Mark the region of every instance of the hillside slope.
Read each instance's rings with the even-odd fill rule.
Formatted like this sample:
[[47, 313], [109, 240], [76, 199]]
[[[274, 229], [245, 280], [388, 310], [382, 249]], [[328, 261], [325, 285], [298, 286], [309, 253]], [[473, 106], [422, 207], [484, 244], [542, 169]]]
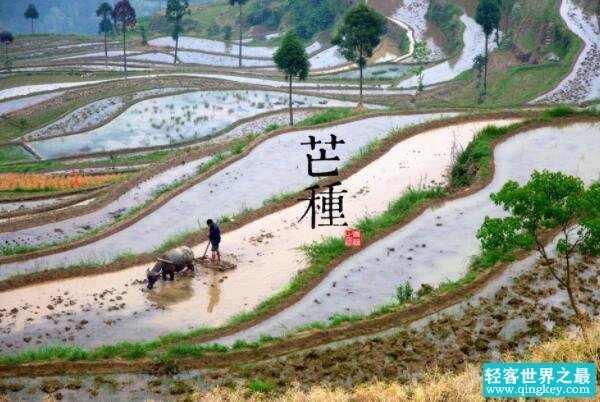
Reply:
[[[243, 6], [244, 36], [260, 36], [266, 33], [283, 32], [290, 28], [295, 28], [301, 38], [307, 41], [325, 31], [331, 31], [339, 17], [353, 4], [355, 0], [296, 0], [292, 2], [284, 0], [250, 0]], [[238, 8], [231, 7], [228, 1], [221, 0], [208, 4], [203, 4], [192, 7], [190, 15], [183, 20], [184, 32], [187, 35], [217, 39], [223, 39], [227, 36], [226, 32], [231, 29], [232, 38], [237, 38], [238, 20]], [[170, 34], [171, 28], [163, 13], [157, 13], [152, 16], [150, 21], [146, 21], [151, 34]]]

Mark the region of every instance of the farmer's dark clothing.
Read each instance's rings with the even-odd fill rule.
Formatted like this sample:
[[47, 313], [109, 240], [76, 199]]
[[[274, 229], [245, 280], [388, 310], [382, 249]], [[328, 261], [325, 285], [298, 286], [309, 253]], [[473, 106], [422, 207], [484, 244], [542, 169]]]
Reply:
[[220, 230], [217, 224], [215, 223], [214, 223], [210, 226], [209, 231], [209, 239], [211, 243], [212, 247], [212, 251], [217, 251], [221, 238]]

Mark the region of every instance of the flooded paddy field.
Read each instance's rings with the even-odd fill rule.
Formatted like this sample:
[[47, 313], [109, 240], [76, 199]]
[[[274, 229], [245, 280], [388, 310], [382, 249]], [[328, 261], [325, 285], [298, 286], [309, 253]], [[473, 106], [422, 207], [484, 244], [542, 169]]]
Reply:
[[[180, 395], [221, 386], [245, 386], [246, 378], [268, 381], [280, 387], [289, 386], [293, 381], [308, 386], [319, 383], [348, 389], [355, 384], [376, 380], [416, 379], [427, 372], [432, 364], [437, 364], [442, 370], [459, 371], [464, 364], [495, 360], [503, 353], [510, 352], [517, 356], [527, 352], [528, 347], [553, 339], [559, 333], [573, 329], [576, 321], [570, 310], [565, 290], [559, 288], [545, 269], [537, 265], [536, 255], [511, 265], [500, 278], [456, 306], [421, 320], [385, 332], [328, 344], [307, 351], [248, 365], [239, 365], [227, 369], [185, 370], [172, 375], [148, 374], [128, 374], [61, 376], [37, 378], [14, 378], [0, 380], [0, 388], [15, 398], [38, 399], [50, 394], [68, 401], [77, 401], [83, 397], [140, 401], [151, 399], [176, 400]], [[600, 295], [597, 287], [600, 271], [597, 260], [578, 261], [578, 303], [593, 317], [598, 315]]]
[[[489, 198], [510, 180], [525, 184], [533, 172], [546, 169], [581, 178], [586, 186], [600, 181], [600, 124], [598, 118], [600, 40], [596, 5], [586, 0], [502, 4], [497, 46], [492, 33], [486, 86], [473, 58], [484, 53], [485, 37], [474, 17], [475, 2], [366, 1], [383, 15], [389, 31], [381, 34], [362, 76], [332, 37], [343, 30], [343, 3], [329, 28], [311, 32], [286, 12], [291, 3], [272, 10], [280, 25], [255, 24], [272, 5], [235, 7], [194, 4], [184, 19], [177, 53], [163, 14], [139, 12], [137, 26], [127, 33], [127, 68], [120, 36], [110, 36], [106, 55], [102, 36], [14, 33], [0, 79], [1, 172], [4, 184], [0, 205], [0, 280], [0, 387], [0, 400], [204, 400], [195, 392], [237, 387], [247, 399], [259, 388], [266, 401], [296, 387], [307, 389], [313, 385], [351, 389], [376, 381], [398, 384], [426, 384], [433, 369], [460, 376], [482, 362], [526, 358], [529, 348], [580, 330], [567, 291], [547, 270], [536, 253], [518, 252], [518, 259], [487, 268], [477, 233], [486, 217], [505, 217], [507, 213]], [[317, 179], [307, 174], [308, 139], [327, 144], [334, 135], [345, 142], [334, 148], [337, 159], [322, 159], [320, 169], [341, 169], [344, 226], [311, 228], [305, 195]], [[207, 252], [205, 221], [210, 218], [222, 225], [221, 257], [236, 268], [221, 272], [205, 260], [148, 290], [147, 269], [155, 265], [154, 257], [185, 243], [198, 258]], [[591, 320], [600, 320], [600, 263], [596, 257], [576, 254], [573, 258], [575, 300]], [[284, 28], [296, 28], [311, 65], [308, 79], [290, 82], [273, 60]], [[415, 41], [424, 41], [432, 54], [423, 74], [424, 91], [417, 90]], [[345, 228], [362, 228], [366, 245], [351, 249], [343, 244]], [[288, 128], [288, 106], [293, 106], [296, 128]], [[103, 184], [80, 184], [102, 176], [115, 180]], [[241, 65], [236, 34], [244, 35]], [[546, 232], [552, 251], [559, 244]], [[366, 112], [356, 103], [365, 94]], [[65, 187], [45, 186], [52, 178]], [[410, 287], [408, 299], [398, 291]], [[490, 125], [509, 128], [482, 130]]]
[[[235, 56], [239, 48], [237, 43], [227, 43], [220, 41], [210, 39], [196, 38], [183, 36], [179, 38], [179, 48], [182, 49], [211, 52], [216, 53], [227, 54]], [[273, 47], [242, 45], [242, 53], [248, 57], [261, 58], [271, 58], [277, 49]], [[149, 41], [149, 45], [157, 47], [164, 47], [175, 48], [175, 41], [170, 37], [161, 37]], [[311, 54], [320, 50], [322, 45], [317, 41], [306, 47], [307, 54]]]
[[[29, 145], [45, 158], [49, 159], [91, 153], [174, 144], [212, 135], [241, 119], [248, 118], [258, 114], [286, 108], [289, 98], [285, 93], [256, 91], [201, 91], [147, 100], [136, 104], [102, 127], [84, 133], [44, 140], [31, 141]], [[329, 107], [352, 106], [352, 102], [333, 100], [300, 95], [293, 98], [294, 105], [298, 107]]]
[[64, 92], [54, 92], [48, 94], [38, 95], [26, 97], [0, 103], [0, 115], [8, 114], [37, 104], [51, 99], [60, 96], [64, 94]]
[[149, 97], [164, 95], [185, 91], [187, 88], [160, 88], [143, 91], [130, 95], [105, 98], [82, 107], [72, 112], [55, 122], [27, 134], [23, 138], [30, 141], [51, 137], [59, 136], [81, 131], [94, 127], [108, 120], [122, 110], [127, 102], [134, 102]]
[[[337, 314], [367, 313], [379, 306], [394, 300], [397, 286], [409, 282], [413, 289], [418, 289], [424, 284], [436, 286], [446, 281], [458, 280], [466, 273], [472, 257], [479, 253], [479, 242], [475, 235], [486, 216], [503, 216], [502, 209], [494, 205], [488, 195], [498, 190], [507, 180], [514, 180], [522, 183], [528, 180], [533, 170], [547, 169], [577, 176], [589, 185], [600, 177], [600, 160], [591, 156], [600, 151], [600, 123], [588, 124], [577, 124], [566, 127], [537, 129], [511, 138], [497, 147], [495, 153], [496, 170], [492, 183], [476, 194], [430, 209], [398, 231], [366, 248], [340, 265], [301, 301], [253, 328], [220, 340], [229, 344], [237, 339], [256, 340], [261, 334], [282, 335], [292, 328], [316, 321], [325, 321]], [[535, 154], [531, 154], [530, 149], [536, 149]]]
[[[479, 25], [470, 17], [463, 13], [460, 18], [465, 27], [463, 38], [464, 46], [458, 55], [454, 58], [432, 66], [425, 69], [423, 73], [423, 85], [428, 86], [451, 80], [463, 72], [471, 69], [473, 65], [473, 60], [476, 56], [484, 53], [484, 36]], [[414, 76], [400, 82], [396, 87], [400, 88], [418, 87], [418, 78]], [[490, 40], [490, 51], [494, 49], [495, 43]]]
[[[204, 222], [208, 217], [232, 216], [245, 210], [260, 207], [266, 200], [286, 192], [301, 190], [312, 182], [312, 178], [306, 174], [305, 155], [300, 144], [309, 135], [318, 135], [327, 139], [331, 133], [346, 138], [347, 145], [339, 149], [340, 166], [345, 163], [363, 147], [373, 140], [385, 137], [391, 130], [454, 115], [434, 113], [430, 114], [387, 116], [367, 118], [350, 123], [340, 124], [327, 129], [302, 130], [276, 136], [261, 143], [248, 155], [168, 201], [165, 205], [118, 233], [78, 249], [18, 263], [1, 265], [0, 277], [6, 278], [18, 272], [23, 273], [70, 265], [84, 261], [109, 261], [124, 253], [139, 253], [151, 251], [170, 238], [185, 232], [198, 229], [198, 221]], [[165, 225], [165, 222], [179, 222], [179, 225]], [[14, 236], [14, 233], [5, 233], [1, 236]], [[18, 242], [27, 240], [12, 237]], [[323, 165], [334, 164], [328, 162]]]
[[[398, 79], [407, 74], [413, 69], [410, 66], [402, 64], [390, 63], [381, 64], [368, 66], [363, 70], [363, 76], [367, 79]], [[327, 79], [329, 78], [334, 79], [358, 79], [360, 74], [359, 70], [353, 70], [329, 75], [321, 76], [322, 78]]]
[[54, 204], [70, 200], [79, 197], [78, 195], [74, 195], [70, 196], [58, 197], [52, 198], [36, 199], [32, 200], [12, 201], [0, 201], [0, 213], [8, 212], [18, 210], [30, 209], [53, 205]]
[[[235, 271], [220, 274], [202, 268], [194, 275], [185, 275], [173, 282], [167, 282], [150, 291], [146, 290], [143, 283], [145, 266], [136, 266], [121, 272], [50, 283], [5, 293], [0, 296], [1, 301], [18, 300], [15, 306], [19, 311], [11, 334], [6, 335], [14, 346], [22, 343], [22, 338], [29, 337], [44, 344], [61, 339], [63, 333], [54, 331], [74, 320], [87, 320], [86, 327], [68, 334], [76, 344], [95, 345], [103, 342], [102, 334], [109, 330], [120, 339], [134, 339], [137, 330], [144, 327], [143, 333], [150, 339], [166, 332], [208, 325], [219, 325], [234, 314], [251, 309], [264, 298], [282, 288], [296, 272], [306, 268], [307, 262], [299, 247], [307, 242], [318, 241], [322, 235], [338, 235], [340, 229], [332, 228], [325, 232], [313, 232], [309, 226], [296, 223], [305, 205], [299, 204], [255, 221], [227, 234], [226, 258], [239, 266]], [[365, 216], [382, 213], [390, 202], [403, 194], [408, 188], [423, 185], [443, 185], [445, 181], [444, 173], [451, 160], [453, 146], [465, 146], [476, 132], [488, 124], [509, 124], [502, 120], [471, 123], [433, 130], [402, 141], [383, 156], [345, 181], [345, 185], [351, 197], [346, 213], [349, 223], [355, 222]], [[51, 296], [65, 293], [69, 294], [69, 302], [53, 304]], [[56, 318], [50, 321], [40, 320], [37, 312], [49, 313]], [[29, 310], [33, 315], [22, 308], [26, 303], [41, 307]], [[202, 254], [204, 244], [193, 248], [197, 256]], [[86, 311], [79, 311], [84, 304]], [[99, 296], [105, 290], [105, 298]], [[53, 306], [46, 311], [45, 306]]]

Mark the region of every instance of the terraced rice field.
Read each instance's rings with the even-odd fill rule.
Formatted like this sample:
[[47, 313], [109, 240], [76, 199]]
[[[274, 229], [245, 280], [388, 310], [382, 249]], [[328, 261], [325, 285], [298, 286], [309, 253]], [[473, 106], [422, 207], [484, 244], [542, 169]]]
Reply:
[[[575, 294], [572, 300], [531, 249], [486, 266], [478, 231], [487, 217], [506, 217], [508, 213], [490, 199], [510, 180], [524, 185], [535, 171], [560, 171], [593, 186], [600, 178], [600, 116], [595, 109], [545, 108], [544, 104], [597, 102], [598, 20], [583, 2], [562, 0], [559, 12], [569, 29], [586, 43], [569, 73], [542, 97], [493, 111], [484, 93], [456, 109], [457, 94], [476, 85], [469, 73], [475, 56], [483, 53], [484, 39], [481, 28], [466, 12], [461, 15], [464, 47], [449, 60], [428, 15], [429, 3], [407, 0], [378, 4], [392, 23], [408, 29], [408, 55], [391, 48], [400, 39], [388, 36], [364, 71], [365, 108], [357, 107], [359, 70], [329, 41], [332, 31], [315, 35], [306, 46], [312, 69], [307, 81], [289, 83], [272, 61], [278, 32], [249, 29], [259, 47], [243, 42], [243, 67], [239, 67], [237, 43], [182, 34], [175, 64], [173, 39], [152, 29], [160, 18], [151, 18], [147, 45], [133, 32], [128, 39], [129, 76], [123, 76], [121, 41], [110, 41], [108, 58], [98, 38], [18, 36], [13, 47], [14, 67], [0, 78], [0, 129], [6, 132], [0, 151], [0, 400], [203, 400], [200, 392], [224, 389], [270, 401], [294, 387], [326, 386], [348, 389], [377, 380], [413, 383], [436, 367], [445, 372], [459, 373], [466, 364], [501, 360], [508, 352], [520, 359], [530, 346], [579, 330], [573, 300], [590, 319], [599, 318], [598, 259], [593, 255], [574, 253], [572, 271]], [[221, 258], [235, 267], [227, 272], [196, 258], [193, 272], [181, 272], [148, 290], [148, 271], [168, 250], [185, 245], [199, 258], [207, 252], [207, 218], [221, 225]], [[426, 41], [434, 59], [424, 71], [425, 92], [418, 93], [412, 54], [415, 41]], [[550, 257], [559, 262], [557, 232], [543, 232]], [[355, 247], [343, 244], [347, 229], [362, 230], [362, 245]], [[511, 50], [497, 51], [491, 39], [493, 79], [500, 75], [496, 63]], [[340, 188], [330, 205], [323, 186], [339, 179]], [[340, 225], [318, 224], [338, 205]], [[515, 53], [506, 60], [511, 69], [527, 58]], [[337, 175], [311, 177], [310, 165]], [[296, 126], [289, 126], [289, 105], [293, 108]], [[311, 206], [316, 214], [314, 229], [310, 224]]]

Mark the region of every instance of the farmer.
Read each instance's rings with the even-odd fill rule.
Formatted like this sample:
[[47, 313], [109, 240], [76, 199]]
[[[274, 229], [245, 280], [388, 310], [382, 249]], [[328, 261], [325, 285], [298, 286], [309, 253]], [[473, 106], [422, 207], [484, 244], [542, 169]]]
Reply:
[[219, 227], [212, 219], [208, 219], [207, 224], [209, 228], [209, 238], [211, 245], [212, 257], [211, 259], [213, 263], [216, 261], [219, 265], [220, 261], [220, 257], [219, 246], [221, 240], [221, 236]]

